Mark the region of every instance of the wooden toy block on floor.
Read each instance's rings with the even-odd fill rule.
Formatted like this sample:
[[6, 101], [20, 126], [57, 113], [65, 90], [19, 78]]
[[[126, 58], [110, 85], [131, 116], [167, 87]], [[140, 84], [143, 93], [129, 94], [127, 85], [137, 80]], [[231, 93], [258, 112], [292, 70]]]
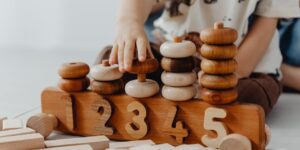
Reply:
[[3, 130], [3, 121], [7, 119], [7, 117], [0, 117], [0, 131]]
[[5, 119], [7, 120], [3, 120], [3, 130], [9, 130], [22, 128], [23, 126], [22, 120], [18, 119]]
[[[182, 102], [169, 101], [158, 95], [153, 97], [140, 99], [134, 98], [124, 94], [102, 96], [91, 91], [68, 93], [56, 88], [46, 88], [42, 94], [42, 112], [52, 114], [59, 120], [57, 130], [78, 135], [107, 135], [110, 139], [123, 140], [137, 140], [134, 134], [140, 134], [142, 128], [147, 128], [145, 136], [139, 138], [142, 139], [151, 139], [156, 143], [169, 143], [173, 145], [178, 145], [184, 143], [202, 143], [202, 137], [206, 135], [210, 137], [216, 137], [215, 131], [219, 132], [219, 128], [206, 130], [204, 126], [207, 116], [216, 118], [207, 118], [215, 124], [222, 124], [226, 127], [228, 134], [233, 133], [238, 133], [249, 138], [252, 144], [253, 150], [261, 150], [265, 148], [265, 128], [264, 113], [261, 107], [253, 104], [240, 104], [222, 105], [214, 106], [199, 100], [193, 100]], [[226, 110], [226, 116], [219, 118], [216, 116], [205, 114], [206, 110], [216, 107], [222, 110]], [[74, 120], [74, 129], [68, 127], [69, 119]], [[70, 101], [64, 97], [69, 96], [73, 103], [72, 107], [66, 104]], [[128, 125], [136, 132], [130, 132], [126, 129]], [[68, 117], [70, 112], [74, 113], [73, 118]], [[189, 132], [186, 136], [181, 132], [186, 130]], [[68, 106], [72, 111], [65, 111]], [[169, 129], [163, 124], [170, 124]], [[113, 133], [107, 131], [113, 128]], [[182, 122], [182, 128], [180, 124], [176, 122]], [[177, 126], [170, 126], [175, 123]], [[127, 109], [133, 106], [133, 108]], [[177, 140], [181, 138], [183, 140]]]
[[0, 131], [0, 137], [17, 136], [16, 135], [30, 134], [35, 133], [35, 131], [29, 128], [22, 128], [20, 129], [8, 130], [4, 131]]
[[50, 148], [38, 149], [41, 150], [94, 150], [90, 145], [86, 144], [87, 145], [80, 145], [70, 146], [56, 147]]
[[44, 148], [44, 139], [41, 134], [35, 133], [33, 134], [27, 134], [14, 136], [2, 137], [0, 139], [0, 149], [3, 150], [26, 150], [39, 149]]

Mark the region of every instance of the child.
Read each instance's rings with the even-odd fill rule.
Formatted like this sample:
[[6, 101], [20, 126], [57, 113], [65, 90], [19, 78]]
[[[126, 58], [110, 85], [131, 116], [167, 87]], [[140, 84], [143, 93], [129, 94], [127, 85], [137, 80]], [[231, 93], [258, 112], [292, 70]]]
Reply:
[[[270, 112], [277, 100], [281, 92], [281, 86], [278, 80], [281, 61], [281, 57], [279, 47], [279, 37], [276, 29], [277, 23], [277, 18], [287, 18], [299, 16], [298, 0], [198, 0], [171, 0], [165, 2], [165, 9], [160, 18], [155, 21], [156, 32], [155, 37], [159, 37], [161, 40], [166, 39], [170, 40], [174, 36], [181, 36], [190, 32], [199, 32], [205, 28], [213, 26], [214, 22], [223, 21], [225, 26], [233, 28], [237, 30], [239, 34], [236, 44], [239, 48], [239, 52], [235, 59], [236, 59], [239, 65], [237, 72], [239, 79], [238, 89], [239, 93], [238, 101], [243, 102], [255, 103], [263, 107], [266, 114]], [[109, 59], [111, 64], [119, 64], [120, 71], [130, 71], [133, 59], [136, 54], [139, 61], [144, 61], [148, 57], [154, 57], [149, 44], [147, 35], [144, 30], [144, 25], [153, 7], [160, 4], [160, 0], [123, 0], [117, 21], [116, 36]], [[251, 27], [249, 28], [249, 19], [252, 14], [256, 15], [251, 22]], [[157, 50], [159, 46], [153, 44], [152, 49]]]

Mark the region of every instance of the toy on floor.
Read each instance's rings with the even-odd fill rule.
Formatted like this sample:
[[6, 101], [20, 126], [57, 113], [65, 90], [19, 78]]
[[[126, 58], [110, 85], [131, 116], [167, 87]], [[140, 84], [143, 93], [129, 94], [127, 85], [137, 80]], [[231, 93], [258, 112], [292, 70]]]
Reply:
[[[167, 99], [175, 101], [183, 101], [191, 99], [196, 95], [196, 90], [193, 85], [196, 80], [196, 74], [193, 70], [194, 66], [193, 58], [192, 57], [196, 51], [196, 47], [194, 43], [190, 41], [182, 41], [181, 37], [176, 37], [174, 42], [167, 42], [162, 44], [160, 48], [161, 53], [164, 57], [161, 63], [162, 67], [165, 71], [162, 73], [161, 78], [162, 82], [165, 84], [162, 89], [162, 96]], [[190, 61], [183, 62], [188, 59]], [[191, 67], [185, 67], [189, 65]]]

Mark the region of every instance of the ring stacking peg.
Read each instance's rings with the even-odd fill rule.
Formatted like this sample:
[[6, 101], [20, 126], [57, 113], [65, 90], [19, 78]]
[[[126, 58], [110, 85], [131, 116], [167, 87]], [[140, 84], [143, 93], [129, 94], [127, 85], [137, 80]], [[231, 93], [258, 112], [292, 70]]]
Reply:
[[143, 98], [150, 97], [158, 93], [159, 91], [159, 86], [157, 82], [153, 80], [147, 79], [146, 78], [146, 73], [150, 73], [155, 71], [158, 67], [158, 63], [156, 59], [147, 59], [143, 62], [139, 62], [137, 59], [133, 60], [132, 68], [130, 72], [131, 73], [137, 74], [137, 80], [133, 80], [128, 82], [125, 86], [125, 91], [127, 95], [138, 98]]

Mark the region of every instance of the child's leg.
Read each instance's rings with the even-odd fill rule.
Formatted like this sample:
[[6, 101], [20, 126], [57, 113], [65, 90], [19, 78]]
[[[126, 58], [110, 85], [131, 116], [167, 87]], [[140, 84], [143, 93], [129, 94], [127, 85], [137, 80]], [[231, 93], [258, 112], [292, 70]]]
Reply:
[[[300, 91], [300, 67], [293, 66], [288, 64], [282, 64], [281, 67], [281, 69], [283, 76], [282, 82], [284, 86], [286, 86], [290, 88], [292, 88], [298, 91]], [[300, 57], [299, 58], [300, 60]]]

